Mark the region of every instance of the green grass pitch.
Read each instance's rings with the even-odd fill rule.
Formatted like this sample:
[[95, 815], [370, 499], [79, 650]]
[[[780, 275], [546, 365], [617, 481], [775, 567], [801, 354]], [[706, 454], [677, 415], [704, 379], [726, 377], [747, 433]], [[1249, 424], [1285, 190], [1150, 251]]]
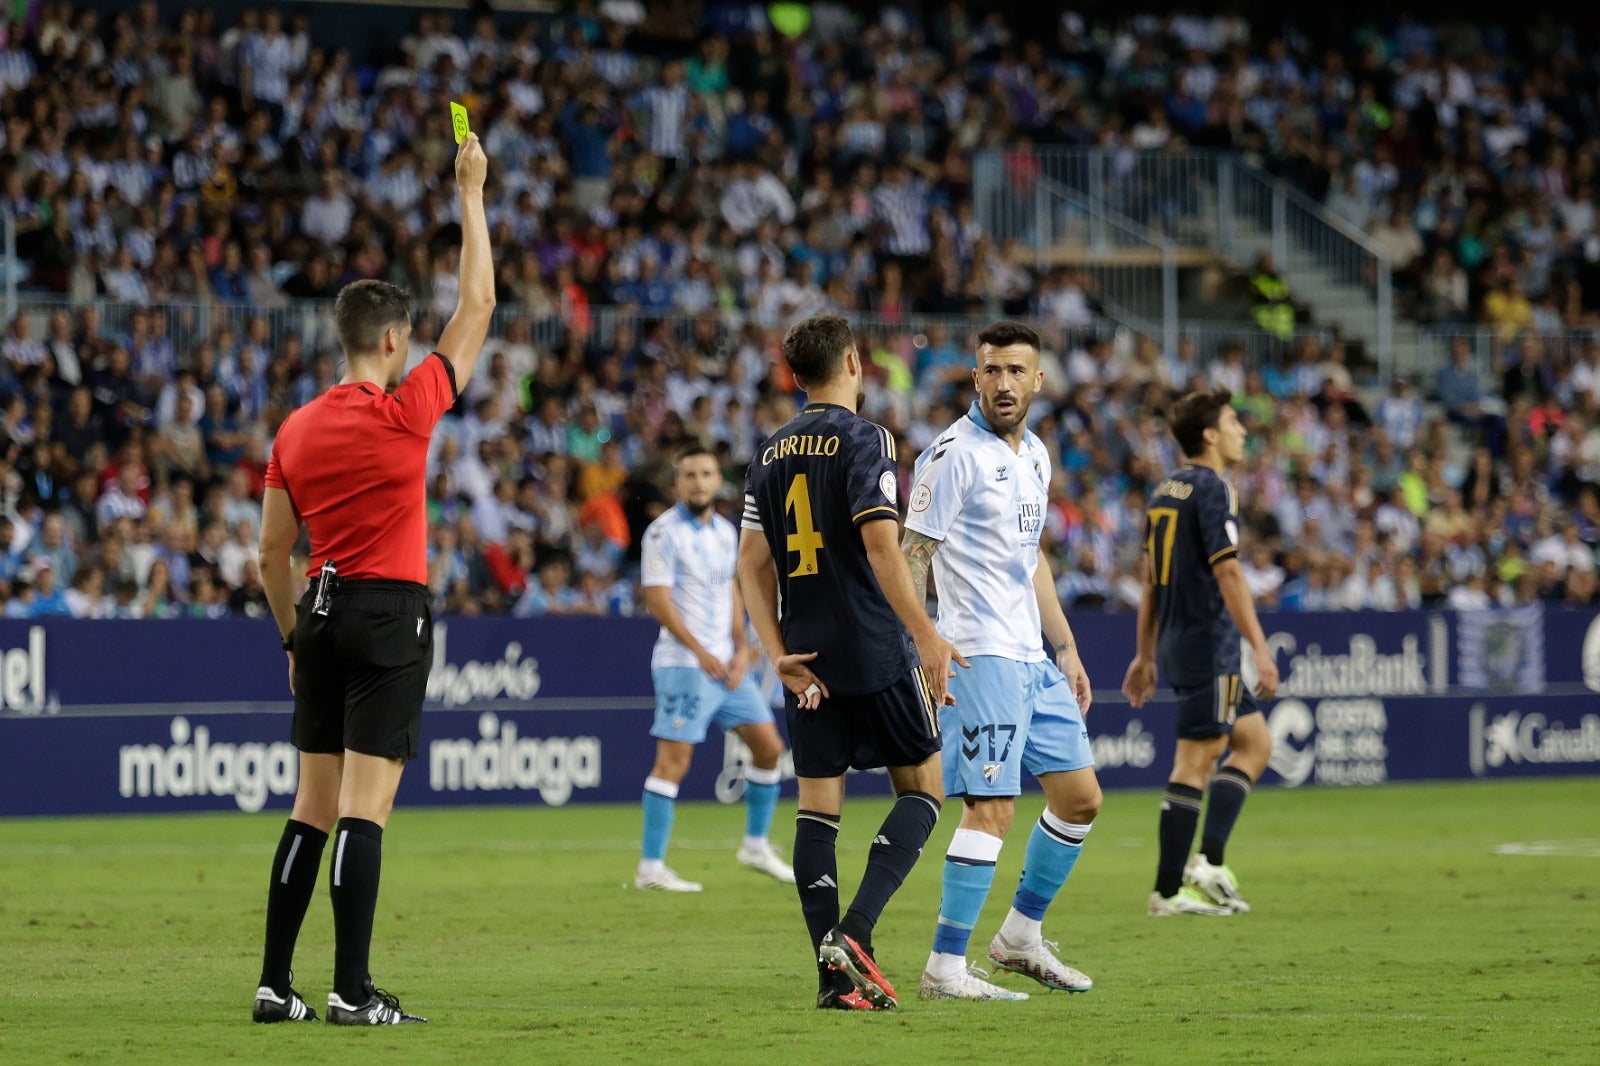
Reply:
[[[940, 856], [957, 822], [948, 806], [922, 861], [878, 927], [878, 952], [904, 1003], [897, 1012], [866, 1016], [813, 1010], [814, 979], [794, 892], [733, 863], [743, 811], [700, 802], [680, 804], [671, 863], [707, 886], [699, 897], [632, 892], [638, 814], [633, 806], [399, 811], [389, 828], [374, 949], [375, 975], [432, 1025], [358, 1033], [316, 1025], [253, 1026], [249, 1021], [268, 868], [282, 815], [0, 821], [0, 1063], [331, 1063], [362, 1053], [408, 1063], [774, 1063], [1593, 1062], [1600, 1028], [1600, 791], [1594, 780], [1255, 792], [1228, 857], [1256, 911], [1233, 919], [1145, 918], [1158, 802], [1152, 793], [1111, 793], [1078, 869], [1046, 921], [1046, 934], [1098, 984], [1089, 995], [1040, 994], [1027, 1003], [923, 1003], [914, 996], [939, 897]], [[320, 1011], [332, 966], [326, 866], [297, 954], [298, 986]], [[1010, 902], [1028, 824], [1042, 806], [1038, 793], [1025, 796], [973, 948], [978, 958]], [[884, 802], [850, 804], [841, 838], [841, 877], [848, 900]], [[792, 800], [775, 828], [787, 852]]]

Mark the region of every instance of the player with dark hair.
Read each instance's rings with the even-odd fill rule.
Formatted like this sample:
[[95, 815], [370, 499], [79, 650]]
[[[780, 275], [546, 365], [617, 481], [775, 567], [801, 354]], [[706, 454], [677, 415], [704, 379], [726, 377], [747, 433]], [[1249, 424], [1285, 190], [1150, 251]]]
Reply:
[[[458, 152], [455, 167], [462, 217], [459, 301], [434, 353], [402, 379], [411, 331], [408, 294], [382, 281], [356, 281], [339, 292], [333, 317], [347, 364], [342, 382], [289, 416], [277, 433], [266, 475], [259, 553], [262, 582], [286, 652], [295, 704], [290, 736], [300, 753], [298, 791], [273, 862], [267, 909], [264, 962], [252, 1014], [257, 1022], [313, 1021], [316, 1014], [291, 986], [291, 960], [330, 830], [336, 831], [329, 879], [335, 932], [335, 965], [326, 1021], [343, 1025], [398, 1024], [425, 1020], [402, 1011], [394, 997], [374, 987], [368, 967], [384, 833], [404, 767], [418, 752], [420, 721], [431, 657], [432, 624], [427, 587], [425, 472], [430, 435], [474, 371], [495, 304], [494, 277], [483, 198], [487, 159], [475, 136], [467, 136]], [[312, 584], [297, 604], [290, 555], [303, 523], [309, 529]]]
[[[1122, 690], [1137, 709], [1156, 692], [1158, 664], [1178, 699], [1176, 757], [1160, 811], [1158, 875], [1146, 909], [1151, 916], [1186, 914], [1221, 916], [1250, 909], [1224, 859], [1224, 849], [1244, 803], [1271, 756], [1271, 738], [1257, 701], [1273, 697], [1279, 679], [1239, 559], [1238, 496], [1222, 475], [1243, 458], [1246, 431], [1238, 419], [1226, 389], [1186, 394], [1174, 405], [1168, 422], [1187, 464], [1156, 486], [1146, 514], [1146, 581], [1138, 616], [1136, 656], [1127, 671]], [[1253, 694], [1241, 681], [1241, 631], [1250, 644], [1258, 682]], [[1210, 786], [1200, 853], [1189, 859], [1204, 790]]]
[[[871, 936], [881, 911], [915, 864], [943, 804], [937, 708], [944, 698], [954, 650], [929, 621], [898, 546], [898, 497], [894, 440], [887, 430], [860, 417], [862, 361], [845, 318], [821, 314], [794, 325], [783, 340], [784, 357], [809, 399], [803, 410], [759, 447], [747, 474], [739, 563], [740, 584], [753, 622], [782, 682], [800, 799], [793, 859], [801, 905], [819, 967], [818, 1008], [871, 1009], [895, 1006], [895, 990], [875, 962]], [[847, 770], [886, 767], [898, 799], [874, 838], [859, 890], [841, 919], [835, 848]]]
[[[962, 818], [946, 853], [940, 909], [918, 995], [932, 999], [1021, 1000], [1028, 996], [990, 982], [965, 960], [968, 943], [989, 892], [1003, 840], [1011, 828], [1025, 768], [1038, 779], [1047, 801], [1027, 840], [1023, 872], [1006, 918], [989, 945], [988, 958], [998, 967], [1030, 977], [1048, 988], [1080, 993], [1093, 987], [1091, 978], [1060, 960], [1042, 934], [1042, 920], [1077, 863], [1102, 801], [1084, 718], [1093, 694], [1041, 545], [1051, 477], [1049, 452], [1026, 424], [1031, 403], [1043, 381], [1039, 336], [1024, 324], [1001, 321], [979, 333], [973, 379], [979, 398], [918, 459], [903, 544], [919, 593], [933, 574], [939, 594], [937, 627], [972, 664], [950, 683], [957, 704], [943, 713], [945, 793], [963, 798]], [[1047, 655], [1040, 634], [1051, 642]]]
[[778, 799], [782, 745], [771, 709], [750, 669], [758, 653], [746, 644], [746, 613], [736, 580], [737, 530], [714, 509], [724, 479], [715, 454], [696, 445], [677, 457], [675, 476], [676, 505], [652, 522], [642, 537], [641, 577], [644, 605], [662, 626], [650, 663], [657, 704], [651, 734], [658, 739], [656, 760], [644, 784], [641, 856], [634, 881], [635, 888], [697, 893], [703, 886], [683, 878], [664, 864], [678, 790], [689, 768], [694, 746], [704, 740], [711, 721], [736, 732], [751, 750], [751, 761], [744, 771], [747, 816], [744, 841], [737, 854], [738, 862], [792, 885], [794, 872], [775, 852], [767, 837]]

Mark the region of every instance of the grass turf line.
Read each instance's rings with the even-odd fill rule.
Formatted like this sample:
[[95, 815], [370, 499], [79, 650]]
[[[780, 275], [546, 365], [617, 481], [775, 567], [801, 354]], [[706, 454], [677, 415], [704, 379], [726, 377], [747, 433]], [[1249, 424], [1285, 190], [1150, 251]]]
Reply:
[[[814, 978], [794, 891], [735, 864], [743, 811], [707, 803], [680, 803], [670, 863], [707, 889], [694, 897], [630, 890], [640, 816], [635, 806], [398, 811], [388, 834], [373, 955], [375, 976], [431, 1025], [354, 1033], [317, 1025], [254, 1026], [249, 1022], [269, 864], [283, 814], [0, 821], [0, 1062], [214, 1063], [231, 1058], [282, 1063], [335, 1061], [351, 1041], [409, 1062], [964, 1062], [1038, 1055], [1052, 1062], [1173, 1063], [1196, 1055], [1246, 1062], [1589, 1062], [1600, 1021], [1598, 797], [1595, 779], [1257, 792], [1249, 800], [1228, 858], [1256, 912], [1228, 919], [1144, 917], [1155, 856], [1155, 793], [1112, 792], [1077, 870], [1044, 924], [1065, 958], [1097, 980], [1087, 996], [1049, 995], [1015, 974], [998, 980], [1038, 994], [1028, 1003], [923, 1003], [914, 997], [938, 905], [941, 856], [958, 819], [951, 806], [876, 935], [880, 958], [903, 998], [900, 1012], [869, 1016], [813, 1010]], [[321, 1013], [333, 954], [325, 865], [296, 957], [297, 986]], [[1016, 886], [1026, 830], [1043, 800], [1025, 795], [970, 954], [980, 960]], [[841, 881], [847, 903], [886, 802], [850, 803], [841, 836]], [[1497, 855], [1497, 844], [1588, 840], [1587, 855]], [[787, 854], [793, 801], [782, 806], [774, 836]]]

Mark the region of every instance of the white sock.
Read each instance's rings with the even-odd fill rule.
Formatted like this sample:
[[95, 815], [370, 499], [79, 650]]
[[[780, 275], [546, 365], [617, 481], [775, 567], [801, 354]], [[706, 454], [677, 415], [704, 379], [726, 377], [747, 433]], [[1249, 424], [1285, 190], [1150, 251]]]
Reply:
[[1028, 917], [1013, 907], [1011, 907], [999, 931], [1000, 935], [1007, 944], [1015, 948], [1025, 948], [1039, 943], [1042, 938], [1042, 922]]
[[638, 866], [638, 874], [642, 876], [649, 876], [658, 873], [664, 869], [664, 861], [659, 859], [640, 859]]
[[967, 970], [967, 962], [964, 957], [952, 954], [939, 952], [931, 952], [926, 967], [926, 972], [936, 980], [948, 980], [958, 977]]
[[768, 838], [764, 836], [756, 836], [744, 835], [743, 840], [742, 849], [746, 851], [757, 852], [766, 852], [770, 846]]

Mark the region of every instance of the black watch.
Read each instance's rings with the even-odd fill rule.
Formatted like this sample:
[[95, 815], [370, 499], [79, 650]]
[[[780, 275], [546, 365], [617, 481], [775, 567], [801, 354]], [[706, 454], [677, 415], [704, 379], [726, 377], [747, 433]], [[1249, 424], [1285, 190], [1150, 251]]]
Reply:
[[292, 631], [289, 636], [281, 638], [280, 642], [282, 647], [285, 652], [292, 652], [294, 647], [294, 635]]

